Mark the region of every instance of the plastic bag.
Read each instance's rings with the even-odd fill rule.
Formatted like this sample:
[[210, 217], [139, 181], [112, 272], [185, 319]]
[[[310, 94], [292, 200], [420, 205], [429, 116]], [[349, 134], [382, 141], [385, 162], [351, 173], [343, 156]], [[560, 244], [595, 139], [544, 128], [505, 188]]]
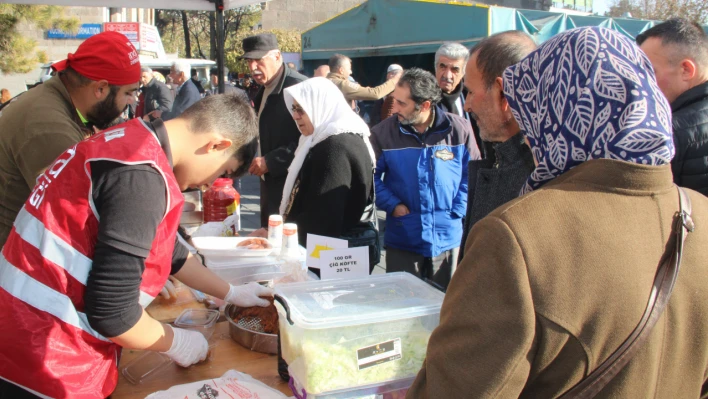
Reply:
[[171, 399], [178, 398], [182, 399], [225, 398], [289, 398], [279, 391], [266, 385], [247, 374], [242, 373], [234, 370], [229, 370], [219, 378], [206, 380], [174, 386], [164, 391], [159, 391], [151, 394], [145, 399]]
[[203, 224], [191, 235], [192, 237], [221, 236], [231, 236], [238, 235], [237, 232], [241, 229], [240, 222], [240, 214], [235, 213], [220, 222], [208, 222]]

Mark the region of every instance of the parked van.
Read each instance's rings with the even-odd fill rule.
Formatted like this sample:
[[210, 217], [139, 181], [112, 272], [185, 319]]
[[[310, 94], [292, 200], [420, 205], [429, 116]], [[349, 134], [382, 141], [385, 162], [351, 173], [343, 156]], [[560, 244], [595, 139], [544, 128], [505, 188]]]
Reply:
[[[196, 72], [200, 80], [205, 79], [210, 82], [210, 69], [216, 65], [215, 61], [200, 59], [165, 59], [143, 58], [141, 56], [140, 62], [142, 67], [148, 66], [154, 71], [160, 72], [165, 77], [170, 73], [170, 69], [173, 63], [177, 61], [186, 61], [191, 65], [192, 73]], [[57, 60], [42, 65], [38, 79], [36, 83], [44, 82], [54, 75], [54, 72], [51, 67]]]

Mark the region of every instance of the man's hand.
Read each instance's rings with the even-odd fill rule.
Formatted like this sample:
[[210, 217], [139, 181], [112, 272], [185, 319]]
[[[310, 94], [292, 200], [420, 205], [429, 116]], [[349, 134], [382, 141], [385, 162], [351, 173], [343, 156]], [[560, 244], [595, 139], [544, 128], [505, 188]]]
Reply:
[[264, 157], [257, 157], [255, 158], [254, 158], [250, 167], [249, 168], [249, 173], [250, 173], [257, 176], [263, 176], [266, 172], [267, 174], [268, 170], [265, 159]]
[[392, 80], [397, 84], [399, 80], [402, 75], [402, 71], [398, 71], [391, 79]]
[[392, 216], [395, 217], [401, 217], [409, 214], [410, 212], [408, 208], [403, 204], [398, 204], [394, 209], [393, 213], [392, 211]]
[[151, 112], [145, 115], [144, 114], [143, 120], [147, 122], [149, 122], [153, 119], [158, 118], [160, 118], [162, 114], [162, 111], [160, 110], [155, 110]]

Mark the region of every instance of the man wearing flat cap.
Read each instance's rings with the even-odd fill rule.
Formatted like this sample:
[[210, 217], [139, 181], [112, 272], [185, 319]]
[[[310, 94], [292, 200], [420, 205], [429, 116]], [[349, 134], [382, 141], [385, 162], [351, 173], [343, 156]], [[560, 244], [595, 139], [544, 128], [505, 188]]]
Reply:
[[254, 80], [262, 86], [254, 100], [254, 106], [259, 118], [259, 145], [258, 152], [249, 169], [250, 173], [261, 177], [261, 226], [266, 228], [269, 215], [278, 213], [287, 173], [300, 137], [300, 133], [284, 101], [283, 89], [299, 83], [308, 78], [284, 65], [275, 34], [263, 33], [245, 38], [242, 43], [244, 54], [242, 58], [246, 60]]
[[94, 129], [105, 129], [134, 101], [141, 76], [141, 68], [137, 52], [124, 35], [114, 32], [102, 32], [84, 41], [73, 54], [69, 53], [67, 59], [53, 65], [58, 74], [47, 81], [23, 94], [0, 111], [0, 165], [0, 247], [5, 243], [18, 213], [29, 196], [38, 176], [62, 153], [93, 133]]

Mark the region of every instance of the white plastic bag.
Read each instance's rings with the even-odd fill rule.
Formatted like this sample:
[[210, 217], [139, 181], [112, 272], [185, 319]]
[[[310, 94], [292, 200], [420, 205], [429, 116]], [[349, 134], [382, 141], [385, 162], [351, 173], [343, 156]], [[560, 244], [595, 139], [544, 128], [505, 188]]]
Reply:
[[279, 391], [266, 385], [247, 374], [242, 373], [234, 370], [229, 370], [219, 378], [207, 380], [174, 386], [164, 391], [159, 391], [151, 394], [145, 399], [172, 399], [176, 398], [185, 399], [213, 399], [232, 398], [237, 399], [244, 398], [259, 398], [263, 399], [270, 398], [289, 398]]
[[223, 236], [232, 236], [241, 229], [240, 218], [240, 213], [237, 208], [237, 212], [228, 217], [223, 222], [208, 222], [203, 224], [191, 235], [192, 237]]

